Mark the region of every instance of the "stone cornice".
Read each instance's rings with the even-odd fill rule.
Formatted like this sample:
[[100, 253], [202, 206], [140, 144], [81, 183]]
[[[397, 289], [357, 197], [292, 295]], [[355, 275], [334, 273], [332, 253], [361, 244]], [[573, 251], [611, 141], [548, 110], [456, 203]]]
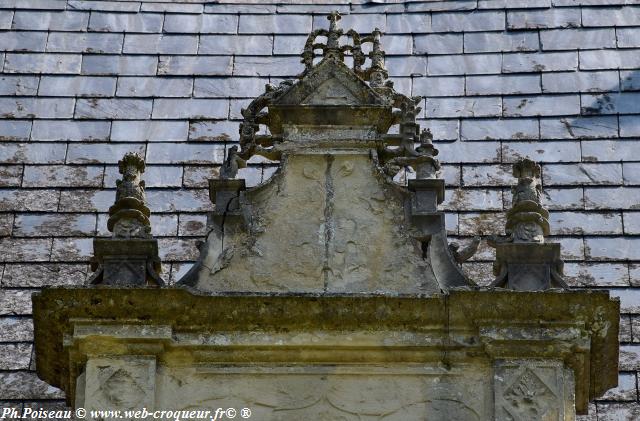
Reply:
[[521, 292], [501, 290], [456, 290], [447, 295], [424, 296], [322, 295], [195, 295], [185, 289], [117, 288], [48, 288], [33, 297], [38, 376], [44, 380], [65, 390], [69, 404], [73, 401], [75, 379], [88, 355], [156, 355], [160, 363], [172, 364], [178, 361], [189, 361], [200, 364], [265, 362], [270, 363], [306, 363], [337, 364], [370, 361], [408, 363], [435, 362], [446, 368], [449, 364], [486, 363], [496, 359], [537, 358], [561, 360], [574, 370], [576, 378], [576, 410], [584, 414], [588, 402], [617, 384], [619, 304], [604, 291], [565, 291]]

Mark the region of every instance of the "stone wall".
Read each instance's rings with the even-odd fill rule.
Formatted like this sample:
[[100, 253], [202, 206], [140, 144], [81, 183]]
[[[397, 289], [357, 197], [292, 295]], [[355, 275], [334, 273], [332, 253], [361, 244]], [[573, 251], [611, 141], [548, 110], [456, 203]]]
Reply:
[[[206, 213], [211, 207], [206, 186], [237, 137], [240, 108], [262, 92], [265, 84], [298, 74], [302, 69], [299, 57], [306, 35], [314, 28], [328, 25], [324, 15], [333, 9], [343, 13], [342, 27], [367, 32], [376, 26], [383, 30], [387, 66], [399, 92], [425, 96], [423, 125], [432, 128], [447, 182], [446, 210], [451, 238], [463, 243], [476, 233], [499, 233], [503, 228], [503, 209], [510, 207], [510, 163], [524, 155], [542, 163], [544, 185], [554, 238], [562, 242], [568, 282], [577, 287], [610, 288], [622, 301], [620, 386], [594, 405], [587, 419], [629, 419], [640, 416], [636, 370], [640, 370], [640, 147], [640, 61], [640, 2], [632, 0], [459, 0], [383, 4], [326, 0], [329, 5], [273, 4], [174, 2], [43, 0], [0, 0], [0, 191], [0, 404], [18, 406], [62, 405], [61, 394], [35, 378], [32, 353], [31, 293], [46, 285], [79, 285], [85, 281], [94, 236], [106, 235], [107, 208], [114, 202], [117, 162], [127, 150], [144, 153], [148, 167], [145, 175], [153, 232], [159, 239], [165, 279], [174, 283], [196, 258], [196, 243], [204, 238]], [[490, 281], [492, 253], [485, 244], [465, 269], [480, 284]], [[272, 175], [273, 167], [258, 161], [240, 172], [252, 186]]]

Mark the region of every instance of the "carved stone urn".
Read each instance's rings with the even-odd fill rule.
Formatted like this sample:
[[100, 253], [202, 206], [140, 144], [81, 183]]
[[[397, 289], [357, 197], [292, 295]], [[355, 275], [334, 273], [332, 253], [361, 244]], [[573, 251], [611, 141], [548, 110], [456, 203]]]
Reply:
[[[411, 98], [395, 91], [384, 67], [379, 30], [365, 36], [338, 28], [339, 14], [331, 13], [329, 27], [311, 33], [303, 52], [304, 73], [296, 80], [270, 86], [243, 111], [239, 148], [230, 149], [219, 179], [210, 180], [211, 211], [208, 234], [194, 267], [174, 286], [144, 283], [150, 276], [140, 269], [127, 285], [111, 282], [105, 270], [98, 282], [83, 288], [47, 288], [33, 298], [38, 376], [65, 391], [69, 404], [89, 410], [135, 409], [152, 411], [249, 410], [255, 420], [571, 420], [587, 411], [589, 402], [617, 384], [619, 304], [605, 291], [572, 291], [564, 284], [558, 246], [544, 242], [549, 226], [540, 199], [539, 167], [527, 160], [516, 164], [513, 210], [509, 211], [507, 238], [491, 238], [498, 251], [495, 284], [482, 289], [460, 271], [460, 263], [473, 255], [478, 242], [464, 250], [448, 246], [443, 213], [437, 209], [444, 197], [444, 182], [431, 136], [416, 123], [421, 98]], [[271, 180], [250, 189], [237, 173], [256, 154], [281, 163]], [[403, 171], [417, 174], [405, 184], [396, 181]], [[353, 66], [345, 65], [345, 55], [351, 56]], [[108, 261], [118, 265], [117, 255]]]

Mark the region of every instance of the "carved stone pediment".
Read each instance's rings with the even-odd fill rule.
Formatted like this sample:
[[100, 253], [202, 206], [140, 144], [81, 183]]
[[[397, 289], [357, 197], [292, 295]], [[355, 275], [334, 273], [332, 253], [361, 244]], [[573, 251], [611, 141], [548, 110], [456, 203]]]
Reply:
[[386, 105], [384, 99], [342, 62], [331, 58], [326, 58], [314, 67], [276, 101], [274, 101], [273, 105], [379, 105]]

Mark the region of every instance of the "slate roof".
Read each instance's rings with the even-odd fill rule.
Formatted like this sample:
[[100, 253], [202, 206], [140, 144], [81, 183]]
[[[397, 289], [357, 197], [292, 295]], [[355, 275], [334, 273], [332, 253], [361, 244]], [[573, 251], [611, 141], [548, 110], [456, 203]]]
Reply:
[[[504, 227], [503, 210], [510, 206], [510, 164], [517, 156], [528, 156], [542, 164], [544, 185], [554, 238], [562, 243], [568, 281], [575, 286], [608, 288], [623, 301], [620, 387], [596, 405], [599, 418], [640, 417], [635, 373], [640, 367], [640, 25], [640, 2], [633, 0], [484, 0], [380, 2], [326, 0], [324, 5], [302, 1], [281, 3], [157, 1], [0, 0], [0, 288], [0, 404], [18, 406], [60, 405], [60, 393], [39, 382], [32, 370], [30, 293], [45, 285], [81, 284], [86, 277], [93, 235], [106, 235], [106, 211], [113, 202], [118, 159], [128, 150], [143, 153], [149, 166], [145, 175], [155, 235], [159, 237], [165, 278], [176, 281], [196, 258], [196, 242], [203, 239], [207, 211], [211, 209], [205, 183], [216, 173], [227, 148], [236, 143], [240, 108], [264, 90], [264, 84], [297, 75], [302, 69], [299, 58], [306, 35], [312, 29], [327, 24], [325, 13], [338, 9], [343, 15], [341, 26], [367, 32], [378, 26], [385, 34], [386, 64], [399, 92], [425, 96], [423, 125], [433, 131], [448, 186], [445, 206], [450, 237], [463, 243], [476, 233], [498, 233]], [[492, 252], [484, 246], [474, 260], [465, 264], [465, 270], [481, 283], [490, 281]], [[273, 167], [259, 161], [243, 171], [250, 186], [272, 174]]]

